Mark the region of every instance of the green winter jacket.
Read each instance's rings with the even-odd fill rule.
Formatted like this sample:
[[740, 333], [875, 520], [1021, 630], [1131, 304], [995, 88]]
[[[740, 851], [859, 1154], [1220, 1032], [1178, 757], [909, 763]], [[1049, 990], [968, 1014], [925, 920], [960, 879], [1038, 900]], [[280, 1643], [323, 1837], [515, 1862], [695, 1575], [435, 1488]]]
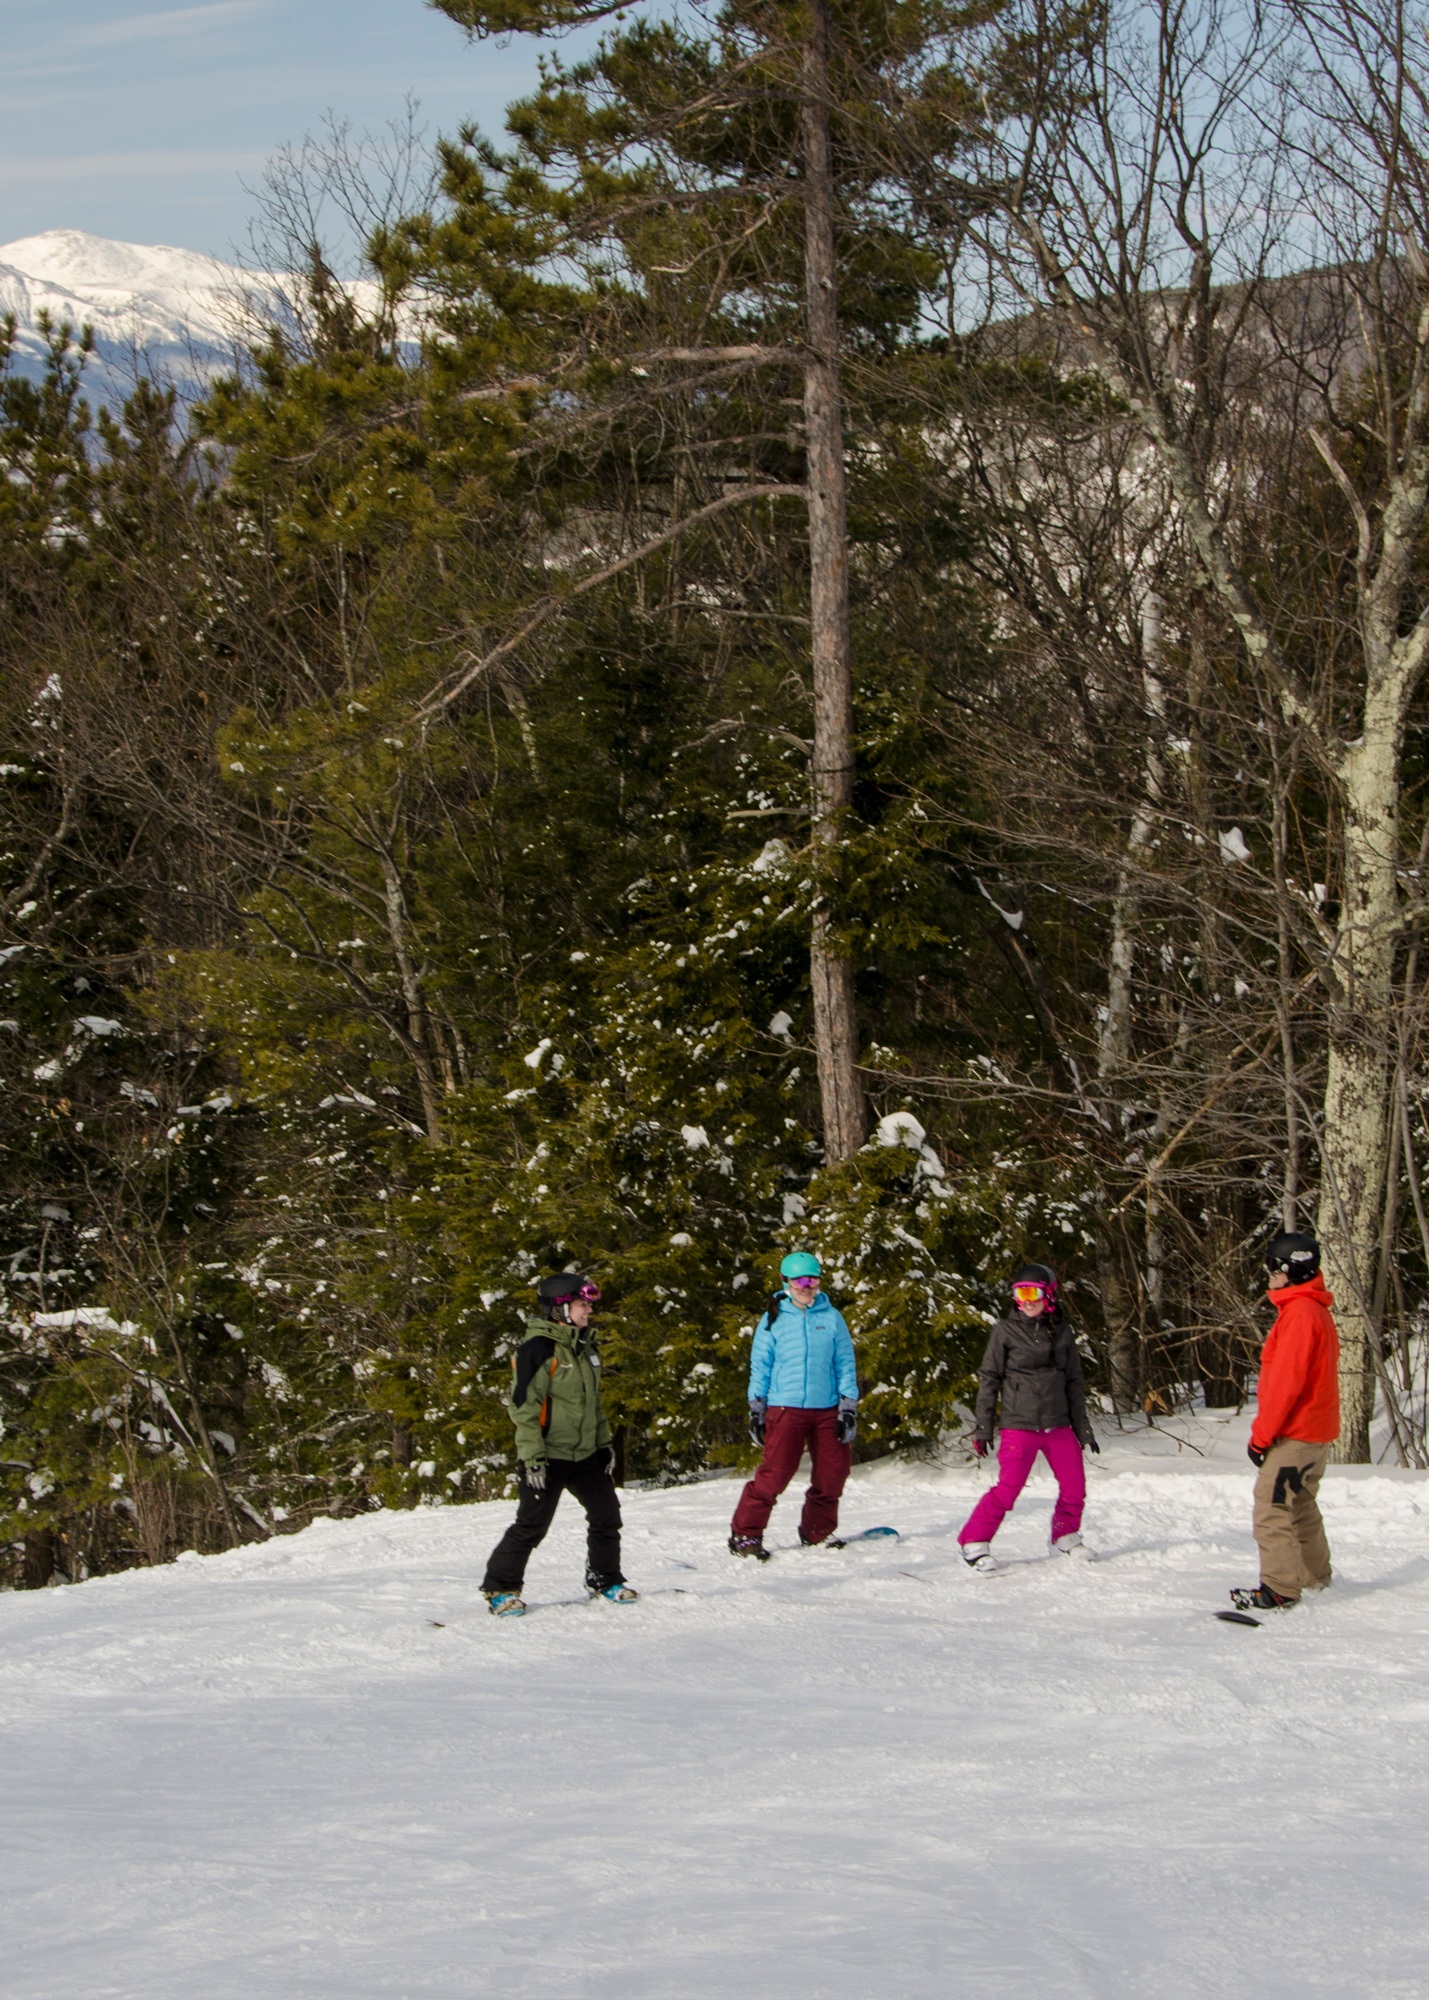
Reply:
[[[591, 1328], [581, 1329], [533, 1314], [527, 1321], [528, 1335], [513, 1359], [513, 1390], [507, 1406], [515, 1426], [518, 1455], [523, 1464], [545, 1459], [578, 1461], [611, 1444], [611, 1432], [600, 1401], [600, 1364]], [[543, 1434], [540, 1418], [543, 1403], [548, 1403], [548, 1420]]]

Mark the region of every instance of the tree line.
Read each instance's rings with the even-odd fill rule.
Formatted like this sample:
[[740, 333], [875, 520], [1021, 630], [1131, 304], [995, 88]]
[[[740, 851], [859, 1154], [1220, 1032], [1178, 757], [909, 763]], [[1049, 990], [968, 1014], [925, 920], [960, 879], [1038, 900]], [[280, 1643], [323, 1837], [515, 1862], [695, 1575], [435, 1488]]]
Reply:
[[[291, 297], [251, 323], [245, 361], [189, 414], [149, 381], [115, 414], [87, 405], [84, 331], [51, 325], [44, 379], [0, 378], [0, 1038], [1, 1534], [10, 1580], [35, 1584], [273, 1533], [320, 1512], [490, 1496], [508, 1477], [502, 1392], [533, 1277], [575, 1261], [605, 1287], [607, 1392], [628, 1477], [680, 1477], [741, 1460], [746, 1344], [784, 1246], [809, 1239], [859, 1339], [864, 1451], [931, 1448], [957, 1418], [1007, 1269], [1030, 1253], [1056, 1262], [1116, 1410], [1241, 1401], [1259, 1343], [1258, 1250], [1279, 1226], [1316, 1229], [1341, 1319], [1347, 1458], [1378, 1452], [1425, 1464], [1422, 983], [1425, 516], [1429, 503], [1429, 190], [1423, 18], [1376, 0], [1252, 7], [743, 0], [634, 19], [580, 0], [441, 0], [470, 38], [605, 25], [587, 58], [552, 56], [503, 138], [309, 146], [270, 176], [262, 216]], [[324, 233], [334, 213], [363, 239], [360, 284]]]

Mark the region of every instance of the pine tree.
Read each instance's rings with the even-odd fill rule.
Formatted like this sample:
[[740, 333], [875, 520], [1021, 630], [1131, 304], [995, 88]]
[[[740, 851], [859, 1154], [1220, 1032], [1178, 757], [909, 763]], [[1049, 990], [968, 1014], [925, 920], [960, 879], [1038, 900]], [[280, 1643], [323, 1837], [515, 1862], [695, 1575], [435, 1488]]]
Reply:
[[[848, 506], [848, 428], [890, 392], [888, 361], [918, 326], [944, 279], [944, 262], [920, 229], [915, 196], [897, 181], [903, 127], [941, 128], [941, 151], [958, 150], [962, 91], [950, 81], [946, 57], [960, 17], [936, 5], [840, 6], [812, 0], [806, 5], [726, 5], [615, 33], [591, 60], [569, 71], [553, 66], [544, 90], [511, 116], [520, 147], [507, 184], [529, 198], [536, 174], [564, 228], [562, 252], [585, 258], [610, 307], [594, 331], [600, 360], [619, 369], [627, 405], [632, 374], [649, 385], [644, 410], [686, 434], [675, 451], [647, 435], [638, 460], [642, 508], [661, 492], [671, 535], [715, 510], [797, 490], [807, 510], [811, 853], [815, 864], [810, 971], [825, 1153], [832, 1163], [851, 1157], [867, 1130], [852, 960], [841, 919], [856, 780]], [[551, 29], [604, 18], [606, 6], [488, 7], [473, 0], [440, 0], [443, 9], [475, 36]], [[779, 424], [774, 407], [790, 382], [802, 388], [802, 434]], [[747, 429], [704, 434], [708, 406], [747, 413]], [[861, 378], [847, 412], [849, 367]]]

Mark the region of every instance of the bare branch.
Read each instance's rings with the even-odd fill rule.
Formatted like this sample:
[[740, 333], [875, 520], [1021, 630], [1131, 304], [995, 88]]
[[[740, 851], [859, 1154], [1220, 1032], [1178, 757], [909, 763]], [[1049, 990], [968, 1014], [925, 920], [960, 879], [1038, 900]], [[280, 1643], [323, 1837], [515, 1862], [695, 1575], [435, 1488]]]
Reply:
[[567, 592], [544, 599], [518, 630], [475, 662], [450, 688], [430, 696], [416, 712], [416, 720], [423, 724], [435, 719], [500, 661], [517, 651], [534, 633], [577, 598], [624, 573], [698, 525], [732, 507], [765, 498], [805, 498], [804, 486], [781, 483], [742, 488], [704, 505], [622, 557], [572, 584]]

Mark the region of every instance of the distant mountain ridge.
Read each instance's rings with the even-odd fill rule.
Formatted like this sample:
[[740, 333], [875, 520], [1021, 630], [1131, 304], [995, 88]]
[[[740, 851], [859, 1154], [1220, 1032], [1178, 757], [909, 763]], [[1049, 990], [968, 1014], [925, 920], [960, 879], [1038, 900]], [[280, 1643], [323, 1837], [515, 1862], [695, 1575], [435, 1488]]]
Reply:
[[13, 368], [35, 378], [43, 369], [44, 347], [37, 327], [40, 315], [95, 329], [95, 351], [85, 372], [85, 392], [92, 405], [105, 404], [117, 411], [141, 372], [175, 386], [185, 402], [200, 394], [211, 377], [234, 366], [245, 299], [264, 288], [263, 278], [207, 255], [168, 246], [141, 245], [107, 239], [80, 230], [54, 229], [0, 246], [0, 317], [12, 313], [18, 326]]

